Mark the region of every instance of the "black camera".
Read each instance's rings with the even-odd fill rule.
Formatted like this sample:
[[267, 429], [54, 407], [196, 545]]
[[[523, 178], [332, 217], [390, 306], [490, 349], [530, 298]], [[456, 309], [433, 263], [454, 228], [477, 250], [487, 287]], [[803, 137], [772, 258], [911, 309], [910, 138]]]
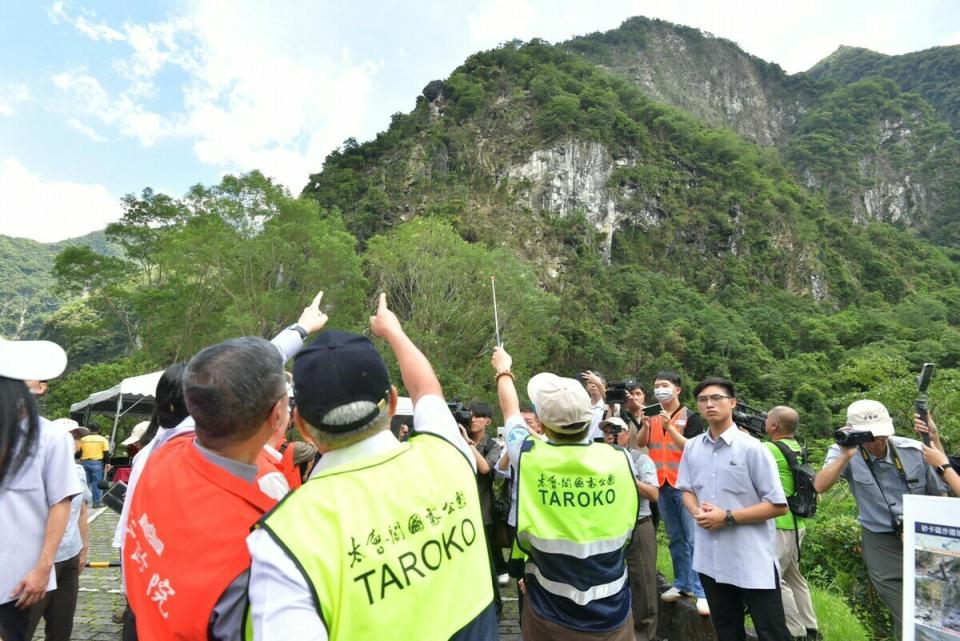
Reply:
[[657, 403], [642, 407], [644, 417], [648, 417], [657, 416], [663, 412], [663, 408], [661, 403]]
[[447, 406], [449, 410], [458, 424], [469, 430], [473, 414], [471, 410], [462, 403], [459, 398], [455, 398], [451, 401], [447, 402]]
[[872, 432], [868, 431], [856, 431], [848, 427], [838, 429], [834, 433], [834, 438], [836, 443], [842, 447], [853, 447], [872, 442], [875, 438]]
[[761, 438], [765, 433], [765, 425], [767, 413], [749, 406], [745, 404], [738, 402], [733, 411], [732, 416], [733, 422], [740, 428], [744, 429], [756, 438]]
[[891, 513], [891, 526], [896, 534], [902, 538], [903, 534], [903, 526], [904, 518], [902, 514]]
[[611, 383], [607, 386], [604, 400], [606, 404], [623, 404], [627, 402], [629, 391], [637, 387], [635, 379], [625, 379], [625, 380]]

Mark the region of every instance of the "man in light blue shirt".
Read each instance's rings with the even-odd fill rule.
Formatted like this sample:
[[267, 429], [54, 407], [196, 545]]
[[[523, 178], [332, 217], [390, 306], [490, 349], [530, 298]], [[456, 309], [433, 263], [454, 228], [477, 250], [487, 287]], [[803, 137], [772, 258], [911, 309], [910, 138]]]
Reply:
[[760, 641], [789, 641], [780, 592], [776, 556], [774, 518], [788, 512], [787, 503], [774, 459], [760, 442], [737, 428], [731, 417], [736, 403], [734, 386], [730, 381], [720, 378], [707, 378], [696, 387], [695, 394], [700, 412], [709, 425], [709, 431], [687, 441], [679, 467], [677, 488], [684, 492], [684, 504], [696, 522], [693, 568], [699, 573], [719, 641], [734, 641], [745, 638], [743, 613], [745, 604], [749, 609]]

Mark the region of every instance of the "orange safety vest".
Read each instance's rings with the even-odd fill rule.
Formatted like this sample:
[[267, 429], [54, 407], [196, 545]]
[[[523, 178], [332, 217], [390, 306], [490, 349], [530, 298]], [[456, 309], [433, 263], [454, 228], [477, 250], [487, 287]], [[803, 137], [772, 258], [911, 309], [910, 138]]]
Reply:
[[281, 460], [278, 460], [264, 449], [259, 453], [256, 462], [258, 470], [258, 479], [269, 473], [280, 473], [285, 479], [290, 490], [298, 489], [302, 484], [299, 467], [294, 464], [293, 459], [294, 449], [291, 442], [285, 440], [276, 451], [281, 453]]
[[[648, 454], [655, 464], [657, 469], [658, 481], [661, 486], [665, 484], [675, 487], [677, 482], [677, 475], [683, 449], [677, 446], [666, 430], [663, 424], [663, 417], [658, 415], [650, 418], [650, 433], [648, 445]], [[670, 422], [682, 434], [685, 428], [690, 412], [681, 405], [670, 418]]]
[[229, 584], [251, 566], [245, 539], [251, 528], [277, 502], [262, 493], [255, 482], [249, 483], [207, 460], [194, 445], [194, 434], [174, 438], [152, 454], [142, 474], [131, 504], [122, 559], [128, 599], [135, 616], [138, 635], [141, 639], [170, 639], [180, 641], [206, 641], [213, 608]]

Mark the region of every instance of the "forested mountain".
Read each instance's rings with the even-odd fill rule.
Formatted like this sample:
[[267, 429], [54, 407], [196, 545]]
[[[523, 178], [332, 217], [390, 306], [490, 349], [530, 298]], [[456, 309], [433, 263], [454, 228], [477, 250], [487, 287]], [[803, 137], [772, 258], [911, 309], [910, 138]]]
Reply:
[[[887, 403], [900, 430], [911, 429], [916, 372], [928, 360], [939, 366], [929, 395], [944, 437], [954, 448], [960, 441], [960, 153], [942, 104], [908, 91], [893, 77], [786, 73], [718, 37], [659, 21], [636, 17], [613, 31], [563, 43], [515, 42], [470, 57], [447, 77], [425, 86], [410, 113], [394, 115], [385, 131], [367, 143], [349, 139], [322, 162], [296, 197], [255, 171], [173, 196], [147, 189], [123, 199], [124, 217], [104, 232], [111, 249], [72, 241], [56, 247], [0, 238], [5, 292], [1, 331], [8, 336], [47, 336], [66, 344], [72, 364], [89, 363], [58, 382], [47, 397], [51, 416], [101, 386], [187, 358], [207, 344], [242, 333], [268, 337], [291, 322], [319, 289], [332, 327], [362, 332], [377, 292], [384, 291], [409, 333], [429, 356], [449, 397], [495, 399], [488, 357], [494, 342], [490, 277], [496, 278], [502, 337], [514, 358], [520, 391], [532, 373], [545, 369], [564, 375], [596, 368], [613, 380], [634, 377], [647, 382], [662, 367], [682, 371], [686, 393], [705, 375], [723, 375], [736, 381], [739, 399], [760, 408], [786, 403], [800, 410], [804, 438], [828, 438], [852, 400], [869, 396]], [[881, 611], [858, 586], [863, 567], [834, 565], [836, 545], [855, 546], [857, 522], [838, 507], [837, 520], [810, 537], [822, 584], [839, 589], [864, 620], [876, 624]]]
[[960, 47], [944, 47], [893, 57], [860, 49], [842, 48], [806, 73], [788, 75], [777, 65], [751, 56], [730, 41], [687, 27], [637, 16], [611, 31], [576, 38], [562, 45], [639, 87], [645, 94], [693, 114], [709, 124], [729, 128], [760, 145], [775, 147], [804, 186], [823, 193], [831, 208], [859, 222], [880, 220], [912, 228], [939, 244], [957, 246], [960, 241], [960, 144], [955, 134], [960, 93]]
[[960, 44], [935, 48], [894, 56], [889, 56], [862, 48], [842, 46], [807, 72], [812, 78], [832, 80], [845, 85], [870, 77], [881, 77], [893, 80], [905, 91], [917, 93], [933, 107], [941, 118], [950, 123], [955, 131], [960, 131]]
[[107, 255], [116, 255], [120, 248], [108, 241], [101, 230], [84, 236], [55, 243], [42, 243], [28, 239], [11, 237], [0, 235], [0, 336], [8, 338], [21, 338], [35, 336], [42, 332], [45, 317], [63, 306], [65, 297], [56, 292], [52, 269], [57, 253], [69, 246], [86, 246], [96, 253]]

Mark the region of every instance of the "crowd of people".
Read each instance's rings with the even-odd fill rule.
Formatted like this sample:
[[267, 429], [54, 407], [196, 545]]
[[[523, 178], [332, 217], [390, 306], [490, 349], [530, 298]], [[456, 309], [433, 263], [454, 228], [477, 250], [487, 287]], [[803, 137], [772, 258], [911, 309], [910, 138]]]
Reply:
[[[627, 381], [621, 400], [608, 399], [605, 380], [593, 370], [571, 379], [543, 371], [528, 378], [529, 407], [520, 405], [511, 355], [496, 346], [490, 364], [505, 428], [501, 441], [491, 433], [494, 411], [483, 401], [451, 410], [427, 357], [411, 341], [381, 295], [369, 329], [391, 348], [412, 406], [412, 418], [394, 422], [400, 397], [373, 342], [363, 335], [327, 330], [320, 292], [294, 323], [269, 341], [246, 336], [217, 344], [165, 369], [156, 388], [156, 414], [124, 443], [141, 445], [126, 476], [126, 493], [114, 542], [120, 551], [126, 599], [124, 639], [496, 639], [502, 592], [515, 577], [523, 639], [657, 640], [658, 616], [672, 616], [682, 602], [711, 621], [720, 641], [745, 639], [744, 612], [748, 610], [760, 641], [822, 639], [799, 561], [807, 521], [799, 497], [808, 491], [824, 492], [843, 476], [857, 501], [869, 579], [891, 611], [900, 637], [903, 495], [960, 493], [960, 478], [949, 463], [932, 418], [917, 419], [915, 429], [932, 443], [896, 436], [886, 407], [873, 400], [856, 401], [847, 410], [847, 429], [864, 435], [859, 446], [832, 446], [816, 477], [797, 476], [807, 454], [798, 441], [799, 413], [782, 405], [766, 414], [766, 443], [735, 425], [736, 389], [730, 380], [706, 377], [693, 388], [696, 411], [681, 404], [682, 378], [670, 370], [656, 373], [651, 388], [656, 403], [647, 404], [642, 383]], [[39, 415], [35, 396], [66, 367], [66, 353], [44, 341], [0, 341], [0, 522], [18, 526], [0, 528], [0, 639], [29, 639], [42, 616], [47, 639], [70, 639], [79, 575], [86, 565], [88, 505], [97, 505], [110, 442], [67, 418], [49, 421]], [[662, 520], [668, 541], [674, 584], [659, 585], [656, 529]]]

